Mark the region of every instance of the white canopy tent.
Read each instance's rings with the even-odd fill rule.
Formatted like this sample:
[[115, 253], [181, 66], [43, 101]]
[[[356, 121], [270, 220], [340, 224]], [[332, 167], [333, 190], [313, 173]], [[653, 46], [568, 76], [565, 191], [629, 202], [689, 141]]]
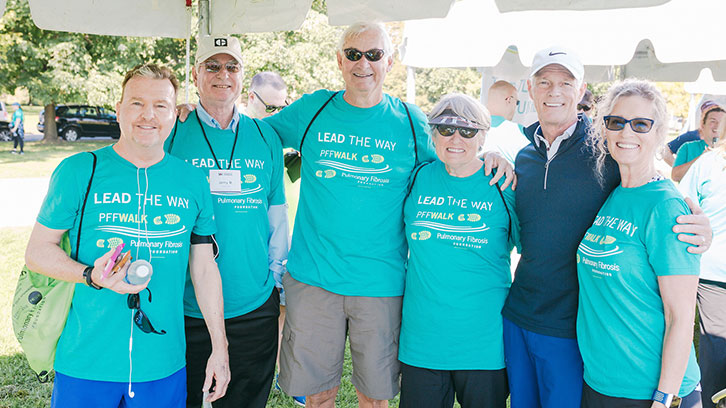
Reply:
[[[193, 5], [191, 0], [80, 0], [29, 0], [32, 18], [38, 27], [49, 30], [79, 32], [104, 35], [153, 36], [187, 38], [191, 27], [187, 14]], [[212, 35], [294, 30], [300, 27], [312, 4], [312, 0], [202, 0], [198, 0], [201, 35]], [[345, 25], [360, 21], [374, 20], [383, 21], [395, 21], [446, 16], [454, 0], [326, 0], [330, 25]]]
[[[537, 50], [556, 44], [565, 46], [576, 51], [586, 66], [586, 81], [597, 82], [633, 76], [659, 81], [694, 81], [703, 68], [709, 68], [716, 79], [726, 81], [726, 47], [706, 45], [693, 46], [703, 41], [709, 42], [722, 37], [722, 24], [726, 11], [726, 2], [719, 0], [672, 0], [659, 6], [610, 10], [566, 11], [524, 11], [501, 13], [496, 6], [502, 0], [463, 0], [455, 3], [447, 17], [406, 22], [401, 52], [403, 63], [411, 67], [478, 67], [483, 74], [482, 99], [486, 97], [485, 91], [496, 79], [505, 79], [519, 88], [521, 99], [527, 100], [525, 81], [529, 73], [528, 67]], [[531, 106], [525, 103], [520, 106], [517, 118], [522, 123], [529, 123], [532, 119]], [[409, 100], [413, 99], [413, 79], [409, 78]]]
[[[33, 21], [41, 29], [105, 35], [187, 38], [186, 63], [186, 101], [189, 102], [190, 41], [192, 23], [192, 0], [97, 0], [90, 2], [86, 0], [29, 0]], [[200, 35], [220, 35], [260, 32], [295, 30], [301, 26], [312, 4], [312, 0], [218, 0], [197, 0]], [[331, 25], [346, 25], [361, 21], [393, 21], [446, 16], [454, 0], [326, 0], [328, 18]]]
[[619, 8], [640, 7], [654, 6], [663, 4], [671, 0], [610, 0], [606, 1], [600, 0], [549, 0], [545, 1], [541, 0], [496, 0], [496, 4], [500, 12], [524, 11], [529, 10], [595, 10]]

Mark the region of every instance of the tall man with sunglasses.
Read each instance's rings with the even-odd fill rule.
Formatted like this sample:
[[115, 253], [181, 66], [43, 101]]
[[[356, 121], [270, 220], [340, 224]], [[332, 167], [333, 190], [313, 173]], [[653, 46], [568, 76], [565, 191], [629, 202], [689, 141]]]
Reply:
[[[233, 37], [201, 37], [198, 42], [193, 78], [198, 91], [200, 103], [184, 122], [179, 122], [166, 144], [166, 151], [202, 169], [207, 175], [213, 198], [214, 213], [218, 228], [216, 236], [219, 252], [217, 260], [222, 277], [226, 333], [229, 346], [232, 377], [227, 395], [215, 403], [215, 407], [265, 407], [274, 373], [278, 341], [279, 289], [288, 249], [287, 207], [284, 194], [282, 148], [279, 138], [269, 125], [239, 113], [235, 105], [242, 89], [243, 63], [239, 40]], [[184, 301], [187, 343], [188, 407], [198, 408], [202, 401], [202, 384], [205, 374], [204, 361], [212, 349], [192, 285], [188, 281]]]
[[[203, 387], [207, 390], [216, 382], [210, 399], [215, 400], [224, 395], [229, 378], [228, 354], [223, 321], [221, 280], [212, 252], [211, 236], [215, 231], [211, 199], [203, 173], [182, 161], [164, 153], [163, 144], [174, 125], [177, 82], [170, 70], [153, 64], [135, 67], [124, 78], [121, 101], [116, 106], [121, 133], [118, 143], [89, 153], [79, 153], [64, 160], [54, 171], [48, 192], [31, 235], [26, 252], [26, 264], [33, 270], [51, 277], [76, 283], [69, 314], [57, 347], [54, 366], [56, 373], [51, 406], [115, 408], [121, 406], [145, 406], [184, 407], [186, 391], [184, 317], [181, 308], [188, 265], [213, 345], [213, 352], [204, 362], [207, 372]], [[139, 286], [124, 282], [131, 261], [116, 271], [106, 267], [115, 248], [122, 243], [136, 262], [147, 261], [152, 272], [150, 281]], [[66, 232], [70, 236], [73, 260], [58, 245]]]
[[289, 395], [307, 395], [307, 407], [333, 407], [340, 383], [346, 340], [349, 336], [353, 368], [353, 380], [360, 407], [384, 407], [399, 391], [399, 368], [397, 349], [401, 317], [401, 306], [407, 250], [403, 227], [402, 210], [409, 180], [416, 165], [435, 158], [425, 115], [419, 109], [382, 92], [383, 82], [393, 63], [393, 45], [383, 25], [360, 23], [347, 28], [338, 44], [337, 61], [345, 83], [344, 91], [321, 90], [304, 96], [277, 114], [265, 119], [279, 134], [285, 147], [292, 147], [302, 153], [301, 193], [292, 241], [288, 273], [284, 277], [287, 305], [287, 316], [283, 330], [279, 384]]
[[[583, 365], [576, 338], [576, 319], [578, 303], [578, 289], [576, 255], [578, 245], [608, 195], [621, 182], [617, 164], [608, 156], [603, 184], [599, 183], [594, 171], [594, 154], [588, 144], [590, 122], [577, 113], [577, 105], [585, 90], [583, 65], [572, 51], [561, 47], [551, 47], [535, 54], [528, 86], [539, 120], [524, 131], [532, 142], [518, 153], [515, 166], [518, 179], [515, 208], [520, 221], [522, 253], [509, 294], [503, 309], [505, 358], [509, 379], [512, 408], [580, 408], [583, 386]], [[680, 216], [674, 230], [682, 241], [698, 246], [689, 248], [689, 252], [702, 253], [710, 246], [711, 232], [707, 219], [696, 205], [688, 201], [695, 215]]]

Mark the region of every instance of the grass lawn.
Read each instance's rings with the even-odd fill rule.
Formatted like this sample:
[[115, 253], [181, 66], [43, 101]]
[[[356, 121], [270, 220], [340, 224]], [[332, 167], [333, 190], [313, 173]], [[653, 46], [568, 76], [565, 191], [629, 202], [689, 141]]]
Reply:
[[94, 150], [115, 142], [115, 140], [108, 139], [104, 140], [82, 140], [74, 142], [68, 142], [62, 141], [57, 144], [47, 144], [40, 142], [25, 142], [25, 155], [17, 155], [11, 154], [12, 142], [0, 142], [0, 178], [43, 177], [49, 177], [57, 165], [65, 158], [73, 154], [80, 152]]

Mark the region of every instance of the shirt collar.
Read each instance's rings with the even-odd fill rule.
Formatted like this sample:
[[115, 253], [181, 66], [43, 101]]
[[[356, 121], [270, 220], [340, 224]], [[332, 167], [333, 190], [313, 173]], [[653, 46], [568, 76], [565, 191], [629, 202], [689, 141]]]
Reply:
[[[580, 120], [576, 121], [569, 127], [560, 135], [555, 138], [555, 140], [560, 139], [563, 141], [571, 137], [574, 132], [579, 121]], [[544, 142], [547, 146], [549, 144], [542, 134], [540, 125], [534, 133], [534, 138], [535, 144], [539, 147], [541, 142]]]
[[196, 110], [200, 120], [207, 125], [213, 128], [223, 130], [235, 130], [239, 119], [239, 112], [235, 104], [233, 107], [233, 114], [232, 119], [227, 127], [223, 129], [220, 123], [209, 114], [203, 107], [201, 103], [199, 103]]

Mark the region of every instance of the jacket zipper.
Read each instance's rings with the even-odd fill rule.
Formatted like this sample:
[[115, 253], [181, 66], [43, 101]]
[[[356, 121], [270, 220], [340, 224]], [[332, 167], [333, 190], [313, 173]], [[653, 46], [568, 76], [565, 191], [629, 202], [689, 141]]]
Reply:
[[550, 158], [545, 162], [545, 166], [544, 185], [544, 190], [548, 190], [547, 189], [548, 170], [550, 162], [557, 156], [559, 152], [559, 147], [557, 152]]

